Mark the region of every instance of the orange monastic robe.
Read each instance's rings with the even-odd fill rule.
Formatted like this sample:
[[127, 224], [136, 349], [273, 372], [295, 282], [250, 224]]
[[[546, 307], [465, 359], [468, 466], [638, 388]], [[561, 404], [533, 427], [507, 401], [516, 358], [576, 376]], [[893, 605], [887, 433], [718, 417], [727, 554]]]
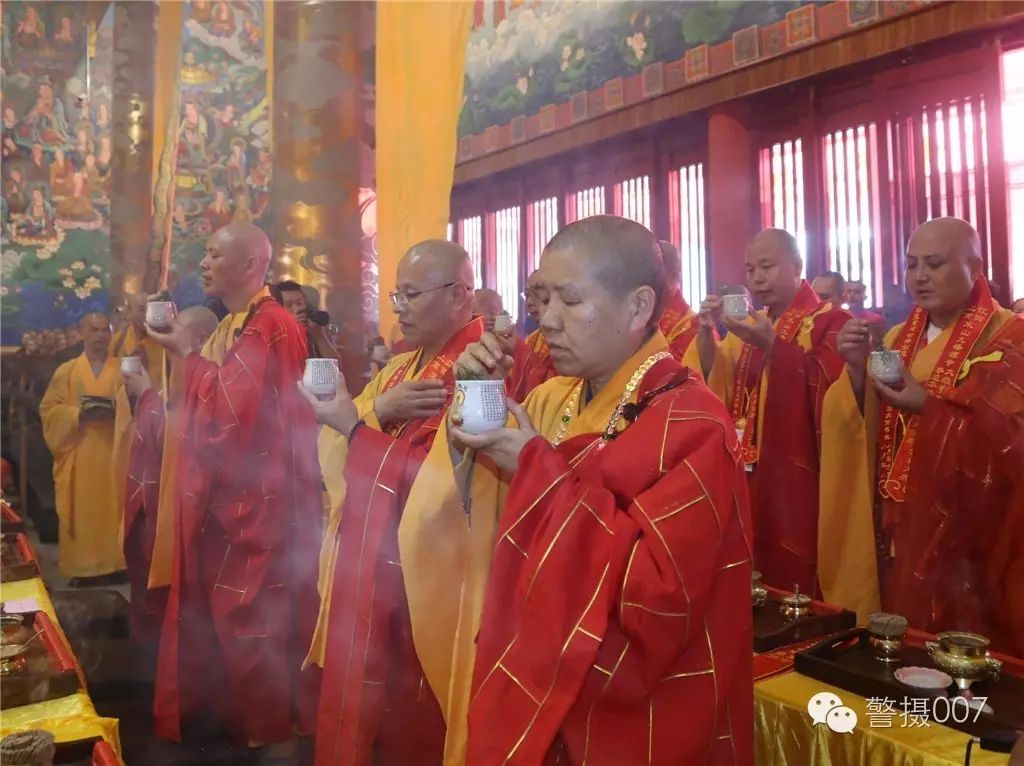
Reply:
[[[413, 647], [397, 546], [397, 529], [408, 488], [432, 443], [442, 416], [390, 425], [386, 432], [374, 414], [373, 400], [405, 380], [437, 379], [454, 388], [453, 365], [466, 346], [481, 338], [484, 323], [478, 317], [456, 333], [433, 359], [423, 359], [422, 348], [395, 356], [354, 401], [365, 426], [358, 430], [350, 450], [347, 439], [326, 428], [319, 439], [320, 458], [332, 505], [321, 556], [320, 590], [321, 612], [308, 661], [324, 667], [315, 756], [317, 766], [369, 764], [372, 751], [382, 764], [435, 766], [441, 756], [444, 728], [439, 706], [427, 688]], [[348, 661], [353, 653], [367, 660], [358, 666]]]
[[[752, 763], [752, 715], [749, 509], [736, 440], [723, 408], [697, 379], [688, 376], [672, 358], [659, 331], [591, 401], [584, 403], [583, 380], [554, 377], [523, 402], [535, 426], [549, 440], [562, 440], [556, 448], [540, 437], [526, 446], [514, 477], [499, 472], [486, 459], [465, 460], [453, 471], [443, 425], [409, 493], [399, 531], [399, 552], [417, 656], [446, 720], [445, 765], [571, 763]], [[358, 685], [341, 726], [332, 731], [331, 749], [344, 755], [331, 763], [363, 763], [348, 756], [359, 749], [364, 708], [375, 687]], [[366, 644], [346, 668], [354, 683], [364, 683], [388, 658], [375, 644]], [[380, 579], [367, 578], [355, 593], [369, 611], [380, 602]], [[600, 438], [614, 418], [611, 441]]]
[[156, 731], [162, 737], [179, 740], [183, 725], [193, 716], [208, 715], [211, 708], [226, 720], [238, 742], [263, 743], [289, 740], [295, 728], [308, 733], [312, 728], [318, 677], [298, 672], [316, 620], [316, 558], [321, 543], [322, 515], [313, 412], [297, 391], [306, 356], [305, 334], [292, 316], [263, 291], [253, 303], [240, 337], [231, 345], [220, 366], [195, 353], [185, 359], [173, 567], [160, 645], [155, 700]]
[[819, 300], [805, 280], [793, 302], [775, 322], [776, 339], [769, 358], [731, 333], [718, 346], [708, 384], [730, 410], [748, 468], [755, 541], [755, 568], [763, 573], [765, 583], [791, 591], [795, 585], [809, 595], [818, 594], [819, 447], [821, 438], [821, 403], [829, 387], [842, 371], [842, 359], [837, 351], [836, 337], [851, 315]]
[[679, 290], [675, 290], [669, 295], [658, 326], [666, 338], [673, 356], [685, 366], [700, 374], [699, 356], [696, 352], [696, 346], [693, 342], [696, 337], [700, 324], [697, 316], [691, 309]]
[[556, 374], [550, 357], [549, 350], [539, 329], [525, 339], [515, 337], [515, 348], [513, 356], [513, 367], [507, 380], [507, 395], [515, 401], [520, 402], [535, 388], [548, 379]]
[[64, 577], [94, 577], [124, 569], [120, 542], [121, 508], [110, 468], [114, 445], [114, 420], [80, 422], [80, 402], [83, 395], [104, 397], [115, 401], [122, 386], [118, 360], [108, 356], [98, 376], [93, 373], [89, 360], [84, 353], [57, 368], [40, 404], [40, 415], [45, 440], [52, 453], [57, 512], [60, 524], [59, 543], [59, 569]]
[[910, 371], [930, 394], [922, 413], [908, 416], [882, 406], [868, 382], [862, 417], [846, 372], [830, 390], [825, 400], [825, 437], [822, 456], [823, 475], [821, 536], [822, 584], [827, 599], [858, 611], [862, 617], [879, 606], [907, 617], [912, 626], [932, 632], [955, 629], [976, 631], [988, 636], [996, 647], [1024, 656], [1024, 402], [1024, 320], [995, 305], [984, 281], [978, 281], [968, 309], [954, 325], [927, 342], [928, 315], [916, 307], [907, 322], [890, 330], [885, 345], [900, 350]]

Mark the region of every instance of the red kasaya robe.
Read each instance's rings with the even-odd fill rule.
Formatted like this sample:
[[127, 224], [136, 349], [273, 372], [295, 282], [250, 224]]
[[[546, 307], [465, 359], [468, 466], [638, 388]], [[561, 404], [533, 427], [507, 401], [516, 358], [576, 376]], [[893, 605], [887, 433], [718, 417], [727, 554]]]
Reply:
[[164, 403], [156, 389], [145, 390], [135, 403], [125, 497], [124, 522], [124, 553], [129, 578], [132, 633], [136, 640], [154, 641], [158, 638], [166, 601], [167, 588], [149, 589], [148, 582], [156, 531], [156, 519], [160, 490], [160, 482], [164, 435]]
[[742, 462], [729, 416], [705, 385], [669, 358], [651, 366], [637, 390], [639, 416], [607, 443], [600, 432], [579, 434], [555, 447], [539, 436], [525, 446], [502, 508], [478, 637], [469, 714], [466, 764], [592, 764], [596, 766], [635, 764], [753, 764], [751, 566], [750, 516]]
[[[444, 740], [444, 723], [438, 703], [425, 682], [413, 645], [398, 550], [397, 529], [408, 491], [431, 445], [447, 406], [435, 417], [395, 424], [385, 433], [364, 425], [354, 434], [343, 469], [347, 483], [334, 545], [335, 568], [332, 577], [315, 751], [315, 766], [355, 766], [377, 762], [391, 766], [435, 766], [440, 763]], [[466, 346], [480, 339], [484, 323], [477, 318], [454, 335], [433, 359], [425, 362], [419, 379], [442, 379], [450, 389], [454, 388], [453, 365]], [[381, 384], [380, 394], [405, 380], [417, 355], [412, 355]]]
[[[851, 317], [848, 312], [821, 302], [805, 280], [792, 303], [775, 322], [776, 337], [768, 360], [760, 349], [743, 343], [733, 370], [727, 405], [741, 437], [741, 447], [748, 470], [755, 543], [754, 568], [762, 572], [765, 583], [786, 590], [798, 589], [812, 597], [820, 594], [817, 572], [819, 497], [819, 467], [822, 404], [825, 394], [844, 368], [837, 346], [837, 333]], [[719, 394], [718, 359], [709, 381]], [[738, 338], [730, 334], [722, 345], [738, 344]]]
[[542, 331], [538, 329], [522, 340], [517, 339], [515, 362], [507, 384], [508, 396], [518, 402], [522, 402], [528, 393], [556, 374], [548, 346], [543, 336]]
[[669, 348], [677, 362], [682, 360], [687, 350], [694, 339], [700, 326], [697, 315], [693, 312], [679, 290], [674, 290], [668, 297], [666, 304], [659, 322], [659, 327], [669, 343]]
[[930, 395], [919, 419], [905, 502], [899, 504], [898, 517], [890, 520], [894, 556], [891, 574], [883, 583], [883, 607], [907, 617], [910, 624], [927, 631], [964, 630], [987, 635], [994, 648], [1024, 657], [1024, 317], [1009, 318], [995, 336], [961, 366], [956, 385], [942, 395]]
[[185, 359], [185, 388], [182, 399], [182, 435], [172, 578], [161, 639], [155, 694], [156, 733], [163, 738], [180, 739], [184, 722], [211, 709], [225, 719], [238, 742], [253, 744], [284, 741], [293, 737], [293, 722], [303, 734], [312, 731], [319, 677], [314, 671], [299, 674], [317, 616], [317, 563], [323, 518], [314, 414], [297, 389], [307, 353], [304, 331], [285, 309], [266, 295], [252, 304], [246, 325], [219, 365], [194, 353]]

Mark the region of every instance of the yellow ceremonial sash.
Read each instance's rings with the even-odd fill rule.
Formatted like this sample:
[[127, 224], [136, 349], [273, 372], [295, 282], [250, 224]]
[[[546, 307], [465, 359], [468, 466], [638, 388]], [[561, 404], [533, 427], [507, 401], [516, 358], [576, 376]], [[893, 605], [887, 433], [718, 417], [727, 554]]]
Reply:
[[[453, 468], [447, 437], [447, 425], [443, 420], [429, 453], [412, 486], [399, 527], [399, 550], [415, 648], [426, 678], [441, 707], [447, 724], [445, 765], [454, 766], [464, 764], [475, 645], [498, 524], [511, 478], [479, 454]], [[535, 429], [550, 441], [562, 430], [563, 440], [586, 434], [603, 434], [633, 374], [653, 354], [668, 349], [667, 341], [659, 330], [620, 368], [606, 386], [585, 404], [582, 397], [583, 379], [555, 376], [529, 394], [523, 405]], [[463, 504], [462, 497], [469, 497], [468, 510]], [[566, 415], [570, 419], [561, 430]]]

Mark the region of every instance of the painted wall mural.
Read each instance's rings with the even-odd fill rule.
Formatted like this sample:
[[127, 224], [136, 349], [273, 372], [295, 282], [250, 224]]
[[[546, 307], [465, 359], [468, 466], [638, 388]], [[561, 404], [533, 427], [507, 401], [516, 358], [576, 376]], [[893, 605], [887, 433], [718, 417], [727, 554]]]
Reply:
[[173, 169], [172, 232], [168, 281], [180, 306], [200, 304], [205, 299], [197, 274], [205, 241], [214, 230], [234, 220], [253, 221], [271, 232], [269, 217], [272, 170], [269, 99], [267, 92], [267, 66], [264, 47], [264, 5], [263, 1], [191, 0], [185, 12], [180, 71], [179, 117], [173, 139], [177, 146], [176, 163]]
[[6, 346], [23, 342], [28, 352], [52, 352], [77, 341], [76, 322], [88, 311], [108, 311], [110, 261], [109, 202], [107, 191], [110, 182], [113, 13], [110, 8], [99, 23], [88, 20], [85, 3], [79, 2], [4, 3], [2, 19], [2, 178], [0, 311], [2, 315], [2, 343]]
[[922, 5], [924, 0], [861, 0], [833, 2], [808, 2], [804, 0], [737, 0], [705, 1], [629, 0], [615, 3], [571, 0], [476, 0], [474, 23], [467, 50], [464, 102], [459, 124], [459, 160], [467, 160], [711, 77], [910, 11]]

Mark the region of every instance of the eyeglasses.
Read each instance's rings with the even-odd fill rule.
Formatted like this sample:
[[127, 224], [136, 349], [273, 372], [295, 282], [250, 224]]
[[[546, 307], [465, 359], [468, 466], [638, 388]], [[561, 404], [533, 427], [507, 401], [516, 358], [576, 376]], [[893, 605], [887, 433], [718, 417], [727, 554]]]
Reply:
[[411, 302], [420, 296], [427, 293], [447, 288], [461, 283], [454, 281], [419, 291], [411, 290], [397, 290], [389, 293], [389, 298], [393, 309], [397, 311], [408, 307]]

